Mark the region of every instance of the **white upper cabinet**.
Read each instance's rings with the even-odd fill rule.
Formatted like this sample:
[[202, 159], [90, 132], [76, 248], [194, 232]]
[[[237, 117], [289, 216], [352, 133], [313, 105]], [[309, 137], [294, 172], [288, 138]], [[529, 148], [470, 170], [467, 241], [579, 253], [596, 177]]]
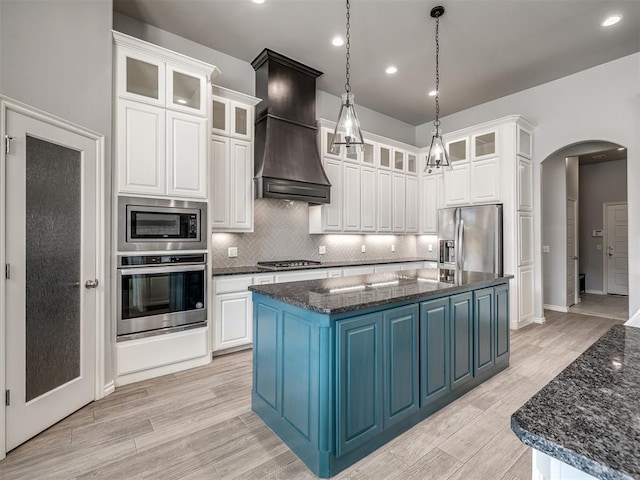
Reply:
[[126, 100], [119, 100], [117, 104], [116, 119], [116, 153], [118, 160], [118, 188], [119, 192], [164, 195], [166, 190], [165, 181], [166, 170], [165, 155], [165, 110], [159, 107]]
[[471, 188], [471, 203], [486, 203], [495, 202], [500, 200], [500, 162], [498, 158], [485, 160], [471, 162], [470, 182]]
[[202, 75], [196, 75], [183, 69], [177, 68], [167, 64], [166, 69], [167, 81], [166, 79], [167, 90], [166, 107], [172, 109], [203, 116], [207, 116], [207, 79]]
[[473, 160], [477, 160], [490, 158], [499, 155], [498, 148], [498, 134], [497, 130], [495, 130], [472, 135], [471, 140], [473, 155], [472, 153]]
[[208, 120], [210, 79], [221, 72], [215, 67], [118, 32], [113, 32], [115, 73], [115, 125], [114, 148], [117, 168], [118, 192], [147, 195], [202, 199], [207, 197]]
[[362, 151], [357, 153], [331, 152], [329, 148], [333, 138], [333, 123], [325, 120], [319, 120], [317, 142], [322, 158], [325, 171], [331, 183], [331, 203], [319, 206], [313, 205], [309, 207], [309, 233], [391, 232], [404, 233], [417, 233], [419, 229], [419, 205], [418, 150], [411, 146], [372, 134], [364, 134], [364, 145]]
[[444, 200], [445, 206], [465, 205], [471, 203], [470, 180], [470, 163], [459, 163], [453, 165], [451, 170], [444, 170]]
[[196, 198], [206, 198], [207, 194], [206, 188], [207, 164], [207, 119], [181, 113], [168, 111], [167, 116], [167, 195], [174, 196]]
[[119, 97], [161, 106], [165, 106], [165, 62], [154, 56], [145, 54], [143, 52], [123, 47], [116, 47], [116, 90]]
[[528, 159], [532, 159], [532, 151], [533, 145], [532, 136], [532, 132], [520, 125], [517, 125], [517, 154], [524, 157]]
[[212, 133], [250, 141], [254, 139], [254, 107], [259, 99], [215, 85], [213, 86], [212, 107]]
[[255, 106], [260, 100], [256, 98], [215, 85], [213, 85], [211, 102], [212, 108], [212, 133], [211, 150], [212, 154], [211, 183], [212, 187], [210, 195], [212, 202], [210, 206], [212, 231], [217, 232], [252, 232], [254, 228], [254, 161], [253, 157], [254, 117]]
[[448, 152], [450, 163], [460, 162], [468, 162], [470, 158], [469, 151], [469, 140], [466, 136], [465, 138], [458, 139], [447, 142], [446, 147]]

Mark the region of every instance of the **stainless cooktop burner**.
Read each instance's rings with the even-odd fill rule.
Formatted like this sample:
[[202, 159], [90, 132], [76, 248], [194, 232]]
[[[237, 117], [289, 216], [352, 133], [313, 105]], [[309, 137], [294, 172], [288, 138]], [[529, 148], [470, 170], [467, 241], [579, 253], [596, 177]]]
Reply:
[[258, 266], [263, 268], [270, 269], [294, 268], [308, 266], [314, 266], [321, 265], [321, 262], [317, 261], [301, 260], [284, 260], [280, 261], [257, 262]]

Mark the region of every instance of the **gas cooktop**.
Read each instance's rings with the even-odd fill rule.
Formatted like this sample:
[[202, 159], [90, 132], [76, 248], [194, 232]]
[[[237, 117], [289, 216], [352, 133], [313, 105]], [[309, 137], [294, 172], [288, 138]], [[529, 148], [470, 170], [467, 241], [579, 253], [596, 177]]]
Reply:
[[277, 269], [296, 268], [308, 266], [314, 266], [321, 265], [321, 262], [317, 261], [301, 260], [282, 260], [280, 261], [258, 262], [257, 265], [263, 268], [275, 270]]

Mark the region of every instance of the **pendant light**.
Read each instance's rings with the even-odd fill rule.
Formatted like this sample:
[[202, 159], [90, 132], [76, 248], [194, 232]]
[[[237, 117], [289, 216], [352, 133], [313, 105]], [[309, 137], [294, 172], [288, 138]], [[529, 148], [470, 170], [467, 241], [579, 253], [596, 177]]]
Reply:
[[432, 137], [426, 164], [425, 169], [425, 173], [431, 173], [443, 167], [447, 167], [451, 169], [449, 158], [442, 139], [442, 132], [440, 128], [439, 111], [439, 98], [440, 94], [439, 81], [439, 19], [445, 12], [444, 6], [436, 6], [430, 11], [430, 16], [436, 19], [436, 30], [435, 34], [436, 54], [436, 79], [435, 92], [436, 114], [434, 122], [434, 129], [432, 132]]
[[359, 121], [356, 114], [354, 102], [354, 96], [351, 92], [350, 79], [350, 1], [346, 0], [346, 76], [345, 93], [342, 94], [342, 100], [338, 118], [330, 148], [330, 151], [335, 154], [339, 153], [341, 147], [344, 147], [347, 153], [362, 152], [364, 143]]

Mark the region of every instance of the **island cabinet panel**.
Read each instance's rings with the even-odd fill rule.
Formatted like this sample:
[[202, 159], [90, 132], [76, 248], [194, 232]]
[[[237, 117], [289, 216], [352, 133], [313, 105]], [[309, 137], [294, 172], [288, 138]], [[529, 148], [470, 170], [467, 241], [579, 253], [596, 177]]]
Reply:
[[253, 351], [254, 361], [254, 365], [259, 364], [260, 368], [253, 371], [254, 393], [262, 398], [269, 406], [275, 410], [279, 410], [279, 404], [277, 396], [278, 349], [279, 348], [278, 335], [279, 310], [263, 303], [260, 303], [254, 306], [254, 316], [260, 318], [260, 322], [254, 322], [255, 332], [255, 338]]
[[509, 291], [507, 285], [500, 285], [494, 288], [495, 296], [496, 352], [496, 363], [504, 361], [508, 361], [510, 350], [509, 346], [510, 344], [509, 307]]
[[383, 318], [385, 351], [384, 352], [384, 428], [392, 425], [418, 411], [419, 407], [418, 344], [418, 305], [409, 305], [384, 312]]
[[471, 291], [465, 293], [451, 296], [451, 389], [456, 388], [471, 380], [474, 376], [473, 357], [473, 340], [474, 336], [473, 327], [473, 295]]
[[317, 341], [313, 342], [314, 336], [310, 323], [301, 316], [288, 312], [284, 312], [282, 322], [282, 352], [283, 358], [282, 375], [282, 417], [306, 439], [311, 441], [312, 433], [316, 434], [315, 430], [311, 424], [311, 419], [317, 415], [316, 407], [312, 400], [312, 392], [317, 389], [318, 375], [313, 372], [311, 359], [316, 357], [307, 353], [317, 350]]
[[382, 431], [383, 425], [382, 398], [382, 356], [383, 350], [382, 313], [375, 313], [337, 322], [337, 377], [338, 381], [337, 404], [337, 457], [348, 452], [374, 438]]
[[474, 334], [475, 342], [474, 349], [475, 353], [474, 372], [474, 376], [478, 376], [486, 370], [490, 370], [495, 365], [495, 335], [494, 292], [494, 288], [485, 288], [474, 292]]
[[420, 361], [421, 383], [421, 405], [425, 406], [445, 395], [450, 391], [450, 350], [449, 346], [450, 330], [450, 301], [448, 297], [421, 303], [420, 308]]

